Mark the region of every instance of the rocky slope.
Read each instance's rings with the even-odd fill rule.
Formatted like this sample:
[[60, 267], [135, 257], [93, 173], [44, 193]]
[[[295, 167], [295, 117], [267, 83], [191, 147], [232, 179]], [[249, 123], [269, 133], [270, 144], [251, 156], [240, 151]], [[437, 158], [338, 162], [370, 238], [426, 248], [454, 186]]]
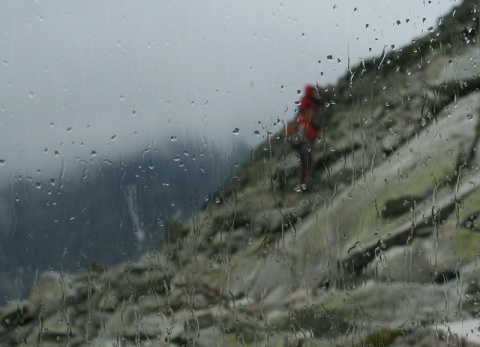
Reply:
[[266, 140], [204, 206], [187, 221], [171, 221], [164, 226], [168, 232], [162, 249], [152, 250], [139, 261], [110, 267], [94, 262], [78, 273], [50, 272], [38, 274], [28, 300], [13, 300], [0, 310], [0, 344], [19, 346], [167, 346], [263, 345], [276, 346], [386, 346], [479, 345], [480, 255], [480, 169], [480, 90], [479, 4], [475, 1], [465, 1], [440, 21], [439, 29], [403, 48], [395, 48], [350, 70], [337, 84], [326, 88], [327, 109], [323, 117], [323, 136], [314, 146], [317, 174], [313, 191], [295, 191], [297, 158], [285, 141], [282, 121], [278, 122], [276, 134], [269, 134]]

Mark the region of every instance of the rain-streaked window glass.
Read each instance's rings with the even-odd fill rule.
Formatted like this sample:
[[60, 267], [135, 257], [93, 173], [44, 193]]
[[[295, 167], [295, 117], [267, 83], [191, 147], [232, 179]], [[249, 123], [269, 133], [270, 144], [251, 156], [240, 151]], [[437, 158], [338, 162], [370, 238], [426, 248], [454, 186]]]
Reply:
[[107, 1], [3, 1], [0, 11], [0, 346], [419, 346], [480, 344], [480, 23], [479, 0], [383, 1], [269, 1], [215, 2]]

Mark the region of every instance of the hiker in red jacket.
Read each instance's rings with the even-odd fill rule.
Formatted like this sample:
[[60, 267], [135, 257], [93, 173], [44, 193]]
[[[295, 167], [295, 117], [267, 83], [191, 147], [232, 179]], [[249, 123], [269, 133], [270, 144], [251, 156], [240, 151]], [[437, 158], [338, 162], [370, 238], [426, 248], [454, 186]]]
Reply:
[[319, 97], [316, 88], [308, 84], [305, 89], [305, 96], [301, 99], [295, 123], [291, 125], [287, 128], [287, 134], [293, 147], [298, 153], [300, 160], [300, 165], [298, 169], [298, 176], [301, 189], [305, 190], [307, 187], [311, 188], [313, 182], [314, 162], [312, 151], [312, 146], [314, 141], [318, 136], [321, 129], [314, 124], [314, 120], [318, 106], [322, 106], [322, 101]]

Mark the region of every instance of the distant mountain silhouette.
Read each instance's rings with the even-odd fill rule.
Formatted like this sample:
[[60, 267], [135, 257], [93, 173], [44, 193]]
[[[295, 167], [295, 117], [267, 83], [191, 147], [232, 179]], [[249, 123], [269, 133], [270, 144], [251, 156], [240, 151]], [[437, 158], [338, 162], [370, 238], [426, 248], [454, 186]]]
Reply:
[[0, 288], [0, 294], [23, 292], [29, 288], [37, 270], [45, 270], [51, 268], [56, 270], [73, 271], [93, 261], [109, 264], [135, 259], [149, 249], [157, 249], [161, 243], [164, 223], [173, 218], [184, 219], [197, 210], [221, 183], [222, 179], [231, 175], [235, 162], [243, 160], [249, 151], [245, 144], [238, 144], [230, 157], [211, 149], [206, 145], [192, 142], [184, 144], [169, 143], [163, 147], [169, 152], [146, 150], [122, 161], [83, 162], [84, 170], [76, 175], [66, 176], [61, 179], [47, 178], [35, 180], [30, 177], [15, 176], [7, 187], [3, 187], [1, 212], [7, 222], [0, 223], [2, 243], [0, 247], [0, 277], [7, 287]]

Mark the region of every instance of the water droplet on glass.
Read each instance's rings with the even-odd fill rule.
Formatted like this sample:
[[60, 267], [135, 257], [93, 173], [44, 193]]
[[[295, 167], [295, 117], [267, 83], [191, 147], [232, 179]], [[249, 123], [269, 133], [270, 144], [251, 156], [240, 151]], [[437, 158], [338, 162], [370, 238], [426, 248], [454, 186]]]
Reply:
[[468, 120], [472, 120], [473, 118], [473, 114], [469, 113], [467, 115]]
[[97, 152], [94, 150], [91, 151], [91, 156], [97, 156]]
[[33, 91], [29, 91], [29, 95], [28, 93], [29, 97], [29, 98], [33, 98], [34, 96], [34, 92]]
[[177, 141], [177, 137], [175, 136], [171, 136], [170, 140], [173, 142]]
[[0, 165], [4, 166], [3, 165], [5, 164], [5, 160], [4, 159], [0, 159]]
[[238, 135], [239, 131], [239, 128], [235, 128], [233, 131], [233, 134]]

